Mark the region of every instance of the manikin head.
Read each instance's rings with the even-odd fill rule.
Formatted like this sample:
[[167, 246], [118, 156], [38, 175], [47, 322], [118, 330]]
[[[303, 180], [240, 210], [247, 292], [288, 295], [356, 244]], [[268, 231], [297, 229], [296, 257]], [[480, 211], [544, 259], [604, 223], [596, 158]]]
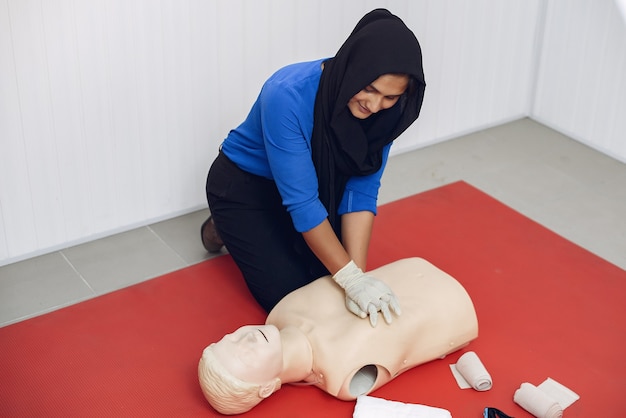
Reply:
[[198, 368], [199, 382], [205, 397], [216, 410], [223, 414], [239, 414], [248, 411], [281, 387], [281, 381], [279, 377], [283, 364], [282, 346], [278, 329], [272, 325], [255, 326], [251, 325], [242, 327], [232, 333], [225, 336], [218, 342], [206, 347], [200, 360]]

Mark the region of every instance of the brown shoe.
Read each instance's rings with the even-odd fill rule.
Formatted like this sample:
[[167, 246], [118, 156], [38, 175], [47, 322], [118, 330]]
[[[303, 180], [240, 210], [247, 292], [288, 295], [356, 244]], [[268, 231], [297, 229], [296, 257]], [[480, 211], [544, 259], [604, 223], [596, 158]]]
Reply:
[[211, 215], [209, 218], [202, 224], [201, 229], [201, 237], [202, 243], [204, 247], [208, 252], [213, 253], [219, 252], [223, 248], [224, 244], [216, 230], [214, 222]]

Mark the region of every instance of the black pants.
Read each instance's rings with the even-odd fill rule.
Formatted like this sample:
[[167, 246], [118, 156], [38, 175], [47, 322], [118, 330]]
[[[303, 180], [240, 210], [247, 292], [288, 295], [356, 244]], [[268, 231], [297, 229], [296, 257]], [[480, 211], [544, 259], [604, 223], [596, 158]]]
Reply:
[[328, 274], [327, 270], [309, 249], [301, 234], [295, 230], [291, 217], [283, 205], [278, 190], [274, 181], [245, 172], [221, 152], [210, 168], [207, 180], [206, 189], [208, 204], [218, 232], [226, 247], [241, 271], [249, 289], [256, 300], [268, 312], [288, 293], [311, 282], [315, 279]]

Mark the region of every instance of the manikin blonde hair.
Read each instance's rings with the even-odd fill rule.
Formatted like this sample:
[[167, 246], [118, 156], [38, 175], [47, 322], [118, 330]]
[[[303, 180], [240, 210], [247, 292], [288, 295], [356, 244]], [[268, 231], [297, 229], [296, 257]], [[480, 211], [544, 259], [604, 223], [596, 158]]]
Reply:
[[240, 414], [248, 411], [281, 387], [280, 379], [276, 378], [264, 384], [251, 383], [243, 381], [235, 377], [222, 365], [213, 352], [212, 344], [204, 349], [204, 350], [198, 366], [198, 376], [200, 385], [204, 395], [207, 400], [215, 410], [223, 414], [229, 415], [234, 414]]

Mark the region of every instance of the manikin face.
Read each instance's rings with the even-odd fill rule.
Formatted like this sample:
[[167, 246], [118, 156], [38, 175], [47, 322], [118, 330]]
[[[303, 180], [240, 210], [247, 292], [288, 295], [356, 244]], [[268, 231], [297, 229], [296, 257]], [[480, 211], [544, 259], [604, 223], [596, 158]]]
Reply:
[[365, 119], [381, 110], [387, 109], [391, 107], [396, 103], [407, 88], [409, 79], [407, 75], [386, 74], [381, 76], [364, 88], [361, 91], [351, 98], [347, 105], [353, 116], [359, 119]]
[[235, 377], [245, 382], [262, 384], [278, 376], [282, 369], [283, 356], [279, 330], [274, 325], [250, 326], [242, 327], [230, 334], [225, 335], [222, 339], [213, 346], [214, 355], [226, 369]]

